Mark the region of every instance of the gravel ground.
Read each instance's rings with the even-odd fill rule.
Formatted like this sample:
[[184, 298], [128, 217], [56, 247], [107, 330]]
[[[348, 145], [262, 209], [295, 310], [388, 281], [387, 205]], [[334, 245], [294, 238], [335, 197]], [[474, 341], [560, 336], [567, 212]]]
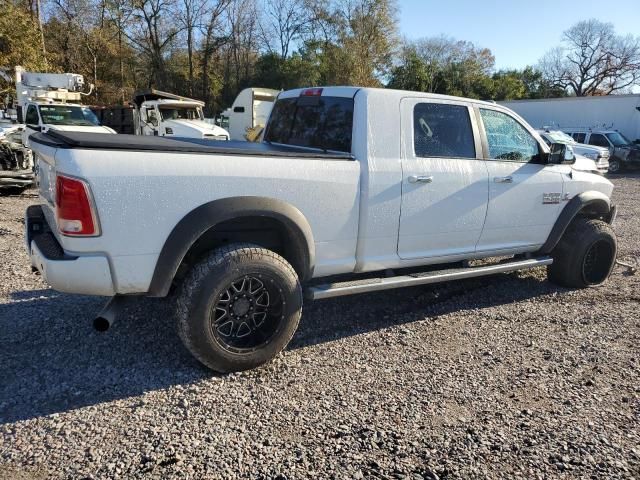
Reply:
[[[410, 289], [324, 301], [306, 307], [300, 329], [288, 350], [267, 367], [241, 374], [218, 376], [203, 369], [183, 348], [175, 334], [169, 300], [134, 301], [120, 321], [106, 334], [93, 331], [90, 321], [104, 299], [55, 293], [30, 271], [22, 245], [22, 214], [34, 195], [0, 199], [0, 479], [79, 478], [370, 478], [374, 479], [517, 478], [640, 478], [640, 273], [632, 277], [619, 266], [606, 286], [576, 292], [549, 285], [543, 269], [427, 288]], [[613, 177], [620, 211], [617, 224], [621, 258], [634, 262], [640, 255], [640, 174]]]

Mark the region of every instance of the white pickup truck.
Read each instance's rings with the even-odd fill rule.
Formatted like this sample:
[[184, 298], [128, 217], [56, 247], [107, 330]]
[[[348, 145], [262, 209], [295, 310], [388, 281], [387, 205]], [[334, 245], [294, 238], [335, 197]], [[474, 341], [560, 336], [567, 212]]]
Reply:
[[298, 325], [304, 297], [312, 300], [547, 266], [550, 281], [570, 288], [599, 285], [609, 277], [618, 247], [611, 225], [617, 212], [610, 199], [613, 185], [602, 176], [572, 169], [573, 155], [563, 144], [547, 145], [525, 121], [505, 107], [468, 99], [410, 92], [350, 87], [327, 87], [281, 92], [268, 122], [263, 143], [208, 142], [150, 137], [50, 132], [32, 137], [39, 166], [41, 205], [29, 207], [26, 216], [26, 245], [33, 265], [53, 288], [66, 292], [114, 297], [109, 306], [96, 320], [96, 327], [106, 328], [121, 300], [129, 295], [166, 296], [175, 290], [179, 333], [186, 347], [205, 365], [222, 373], [255, 367], [271, 359], [287, 345]]

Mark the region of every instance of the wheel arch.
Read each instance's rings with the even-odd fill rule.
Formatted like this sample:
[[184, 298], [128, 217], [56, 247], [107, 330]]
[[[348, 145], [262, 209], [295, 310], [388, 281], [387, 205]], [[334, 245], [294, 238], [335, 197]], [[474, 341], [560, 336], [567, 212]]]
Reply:
[[280, 229], [288, 254], [283, 256], [292, 264], [301, 281], [311, 278], [315, 262], [315, 247], [312, 230], [306, 218], [296, 207], [281, 200], [265, 197], [243, 196], [215, 200], [202, 205], [189, 212], [175, 226], [165, 241], [158, 258], [148, 292], [148, 296], [161, 297], [168, 295], [172, 283], [185, 259], [195, 244], [209, 232], [215, 231], [216, 227], [231, 222], [256, 219], [269, 223], [272, 227]]
[[597, 191], [587, 191], [574, 196], [564, 208], [560, 214], [545, 243], [540, 250], [540, 254], [548, 254], [553, 250], [560, 240], [568, 227], [575, 218], [580, 215], [595, 218], [602, 218], [608, 223], [612, 223], [615, 216], [615, 206], [612, 205], [610, 199], [604, 193]]

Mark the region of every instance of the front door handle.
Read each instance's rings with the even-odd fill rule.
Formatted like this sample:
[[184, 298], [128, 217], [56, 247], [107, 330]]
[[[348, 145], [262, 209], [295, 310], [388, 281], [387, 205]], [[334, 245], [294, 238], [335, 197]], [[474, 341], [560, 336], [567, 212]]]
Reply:
[[433, 176], [424, 176], [412, 175], [408, 177], [408, 182], [413, 184], [414, 183], [432, 183], [433, 181]]
[[505, 177], [494, 177], [494, 182], [497, 183], [513, 183], [513, 179], [511, 176], [507, 176]]

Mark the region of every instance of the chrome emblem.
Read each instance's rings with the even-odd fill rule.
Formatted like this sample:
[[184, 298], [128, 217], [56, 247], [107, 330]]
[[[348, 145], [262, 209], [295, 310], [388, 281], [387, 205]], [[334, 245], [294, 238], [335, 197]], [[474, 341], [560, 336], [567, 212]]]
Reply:
[[545, 204], [559, 204], [563, 195], [560, 193], [543, 193], [543, 198], [542, 203]]

